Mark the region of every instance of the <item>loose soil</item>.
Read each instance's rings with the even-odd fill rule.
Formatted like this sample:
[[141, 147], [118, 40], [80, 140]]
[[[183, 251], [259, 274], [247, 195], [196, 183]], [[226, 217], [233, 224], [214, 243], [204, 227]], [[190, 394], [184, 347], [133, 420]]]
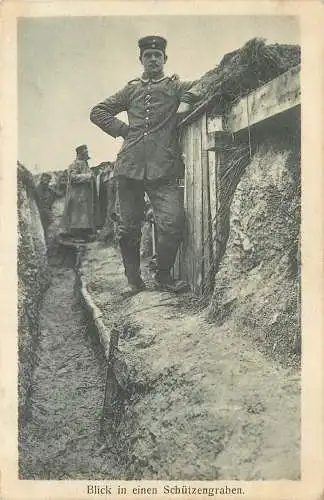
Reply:
[[112, 440], [108, 432], [100, 434], [101, 413], [104, 394], [105, 361], [97, 340], [91, 331], [74, 291], [75, 275], [71, 269], [54, 269], [51, 286], [45, 294], [41, 313], [40, 332], [28, 420], [20, 436], [20, 479], [115, 479], [206, 480], [229, 479], [251, 480], [298, 479], [300, 475], [300, 386], [299, 373], [265, 358], [248, 336], [228, 322], [220, 326], [207, 322], [203, 313], [194, 313], [184, 306], [185, 300], [155, 290], [146, 267], [143, 274], [148, 282], [148, 290], [129, 299], [121, 299], [120, 290], [125, 282], [120, 256], [115, 248], [94, 243], [88, 245], [81, 270], [89, 292], [100, 309], [108, 334], [112, 327], [120, 329], [119, 355], [128, 365], [126, 399], [123, 415]]
[[31, 398], [29, 402], [29, 416], [20, 436], [20, 479], [56, 480], [61, 479], [97, 479], [104, 478], [103, 467], [109, 469], [111, 477], [114, 473], [114, 466], [112, 458], [102, 446], [103, 441], [100, 435], [101, 412], [104, 395], [105, 361], [97, 340], [94, 336], [80, 304], [79, 299], [74, 292], [75, 275], [72, 269], [62, 269], [54, 268], [52, 282], [44, 297], [40, 317], [40, 336], [36, 352], [36, 366], [33, 377]]
[[253, 341], [253, 332], [242, 331], [232, 322], [228, 321], [220, 325], [208, 322], [203, 312], [195, 313], [183, 305], [186, 301], [168, 293], [155, 290], [144, 265], [144, 277], [148, 284], [147, 290], [129, 299], [122, 299], [119, 291], [126, 283], [119, 252], [112, 247], [104, 248], [100, 244], [94, 243], [88, 246], [81, 272], [94, 301], [103, 313], [102, 317], [108, 332], [113, 328], [119, 328], [120, 334], [119, 349], [129, 368], [129, 384], [130, 394], [119, 430], [119, 453], [124, 456], [126, 476], [121, 472], [123, 479], [198, 480], [233, 479], [254, 480], [298, 479], [300, 475], [300, 387], [299, 372], [292, 368], [281, 366], [274, 360], [263, 355]]

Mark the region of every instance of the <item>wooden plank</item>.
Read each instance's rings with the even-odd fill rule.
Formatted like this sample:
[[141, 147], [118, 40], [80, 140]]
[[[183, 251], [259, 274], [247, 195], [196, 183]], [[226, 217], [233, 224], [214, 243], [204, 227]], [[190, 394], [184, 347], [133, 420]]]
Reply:
[[210, 117], [208, 115], [207, 122], [207, 131], [208, 133], [212, 133], [222, 131], [224, 130], [223, 125], [223, 116], [222, 116], [216, 115], [218, 116]]
[[213, 132], [211, 133], [207, 133], [206, 138], [206, 142], [205, 147], [207, 151], [215, 151], [215, 133]]
[[156, 246], [157, 241], [156, 232], [156, 226], [154, 221], [151, 226], [151, 230], [152, 246], [152, 253], [154, 257], [156, 254], [156, 250], [157, 244]]
[[294, 107], [300, 104], [301, 100], [300, 79], [300, 66], [295, 66], [270, 82], [257, 89], [238, 101], [224, 118], [224, 129], [232, 132], [236, 132]]
[[203, 101], [203, 102], [196, 107], [188, 114], [184, 117], [179, 126], [182, 128], [189, 126], [192, 123], [198, 118], [203, 115], [208, 107], [212, 105], [215, 100], [215, 96], [211, 96]]
[[201, 137], [202, 117], [192, 124], [193, 139], [192, 137], [193, 145], [193, 175], [194, 187], [193, 214], [193, 231], [192, 235], [193, 241], [193, 273], [194, 279], [193, 286], [195, 291], [199, 290], [202, 284], [203, 276], [202, 269], [203, 253], [202, 249], [203, 233], [202, 195], [202, 159], [201, 150], [202, 150]]
[[188, 139], [188, 129], [184, 128], [182, 132], [181, 145], [181, 149], [182, 149], [185, 167], [184, 190], [184, 200], [185, 220], [184, 235], [180, 250], [179, 269], [179, 277], [184, 280], [188, 281], [187, 268], [187, 261], [186, 263], [187, 257], [187, 209], [188, 185], [187, 176], [188, 178], [187, 169], [187, 163], [188, 149], [187, 145]]
[[188, 235], [188, 263], [189, 283], [191, 284], [193, 291], [195, 288], [195, 249], [194, 243], [195, 225], [195, 182], [194, 159], [194, 124], [189, 125], [189, 140], [188, 149], [189, 153], [190, 183], [190, 191], [188, 211], [189, 216]]
[[112, 434], [115, 430], [116, 408], [116, 403], [118, 396], [118, 385], [115, 374], [113, 368], [113, 363], [114, 353], [117, 348], [119, 336], [118, 332], [113, 330], [111, 333], [110, 340], [107, 363], [107, 367], [105, 385], [105, 389], [100, 430], [102, 435], [104, 434], [106, 425]]
[[[183, 240], [181, 240], [180, 245], [178, 251], [176, 263], [177, 267], [177, 271], [176, 275], [177, 279], [182, 279], [181, 269], [181, 265], [183, 252]], [[181, 190], [182, 195], [182, 199], [184, 202], [185, 193], [185, 189], [183, 184], [182, 186], [178, 188]]]
[[203, 206], [202, 210], [203, 216], [203, 241], [202, 245], [203, 251], [203, 284], [206, 285], [206, 279], [210, 270], [211, 257], [212, 253], [211, 240], [212, 236], [211, 231], [211, 222], [210, 199], [209, 167], [208, 164], [207, 135], [207, 117], [205, 113], [202, 119], [201, 133], [202, 147], [202, 174], [203, 178], [202, 187], [202, 200]]
[[[224, 152], [223, 154], [222, 146], [224, 139], [222, 132], [218, 140], [216, 133], [215, 140], [216, 145], [215, 152], [215, 178], [216, 200], [216, 211], [215, 226], [214, 230], [215, 234], [214, 253], [214, 261], [218, 262], [219, 257], [220, 253], [220, 240], [221, 236], [220, 231], [221, 231], [220, 220], [220, 208], [221, 210], [220, 201], [220, 196], [222, 187], [220, 179], [220, 174], [222, 166], [223, 158]], [[218, 150], [218, 145], [220, 147]]]
[[193, 205], [193, 198], [194, 194], [193, 189], [193, 155], [192, 132], [191, 126], [188, 126], [184, 133], [184, 142], [185, 164], [186, 175], [185, 180], [185, 201], [186, 223], [186, 237], [184, 243], [184, 252], [183, 271], [184, 279], [191, 285], [193, 280], [192, 247], [192, 241], [193, 223], [192, 219]]
[[188, 174], [189, 178], [188, 189], [188, 206], [187, 210], [188, 218], [187, 233], [188, 237], [187, 242], [187, 253], [188, 261], [187, 259], [188, 271], [188, 282], [194, 290], [194, 268], [193, 255], [194, 251], [193, 244], [194, 220], [193, 216], [194, 206], [194, 179], [193, 156], [193, 124], [188, 126]]
[[232, 141], [233, 134], [225, 131], [221, 131], [217, 132], [213, 132], [207, 133], [207, 137], [206, 148], [209, 151], [213, 151], [217, 150], [216, 140], [223, 145], [231, 143]]
[[177, 254], [173, 268], [173, 278], [175, 279], [179, 279], [180, 277], [180, 253], [181, 251], [179, 247], [179, 252], [178, 250]]
[[211, 260], [213, 260], [215, 256], [216, 234], [216, 220], [217, 208], [216, 185], [216, 157], [214, 151], [209, 151], [208, 154], [209, 183], [210, 201], [211, 228], [212, 244], [212, 251]]
[[186, 237], [186, 257], [185, 261], [186, 271], [186, 280], [190, 285], [192, 281], [191, 256], [191, 239], [192, 225], [191, 221], [192, 201], [193, 182], [192, 177], [192, 155], [191, 132], [191, 127], [188, 127], [187, 131], [186, 142], [186, 190], [187, 188], [186, 197], [186, 222], [187, 224], [186, 228], [187, 232]]
[[[179, 246], [175, 261], [172, 272], [173, 278], [178, 280], [182, 278], [181, 274], [181, 270], [182, 250], [182, 246], [183, 242], [181, 242]], [[184, 199], [184, 187], [179, 185], [178, 188], [179, 192], [182, 196], [182, 199]]]

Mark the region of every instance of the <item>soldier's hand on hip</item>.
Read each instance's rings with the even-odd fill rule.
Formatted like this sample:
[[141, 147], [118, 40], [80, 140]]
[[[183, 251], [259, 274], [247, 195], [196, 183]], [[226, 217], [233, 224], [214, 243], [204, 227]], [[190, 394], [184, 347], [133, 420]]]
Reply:
[[190, 104], [182, 102], [181, 102], [177, 110], [177, 114], [183, 114], [189, 112], [191, 107]]

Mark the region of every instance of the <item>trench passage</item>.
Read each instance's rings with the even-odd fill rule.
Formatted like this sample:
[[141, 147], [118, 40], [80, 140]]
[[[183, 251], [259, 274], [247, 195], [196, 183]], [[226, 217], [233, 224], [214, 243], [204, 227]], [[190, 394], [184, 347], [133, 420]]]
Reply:
[[103, 478], [113, 470], [112, 458], [106, 455], [107, 450], [103, 449], [100, 437], [100, 421], [104, 392], [105, 360], [98, 341], [88, 325], [79, 299], [74, 292], [75, 274], [71, 268], [52, 268], [53, 276], [51, 285], [44, 295], [40, 316], [40, 337], [36, 352], [36, 362], [31, 395], [29, 416], [20, 436], [20, 448], [19, 461], [20, 479], [64, 479], [68, 478], [79, 479]]

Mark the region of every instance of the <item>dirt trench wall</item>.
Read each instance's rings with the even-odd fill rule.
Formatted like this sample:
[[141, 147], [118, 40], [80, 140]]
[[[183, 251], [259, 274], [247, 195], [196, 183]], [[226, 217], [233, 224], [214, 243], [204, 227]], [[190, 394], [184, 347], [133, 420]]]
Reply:
[[300, 349], [300, 303], [299, 290], [300, 270], [299, 245], [300, 237], [300, 148], [298, 132], [290, 133], [277, 127], [277, 132], [273, 134], [264, 134], [255, 145], [255, 152], [236, 189], [230, 209], [230, 227], [226, 250], [216, 277], [216, 283], [209, 311], [212, 317], [221, 323], [232, 317], [243, 331], [250, 332], [261, 347], [282, 359], [289, 364], [299, 359]]
[[43, 291], [48, 283], [48, 275], [46, 249], [43, 229], [40, 218], [32, 175], [24, 167], [19, 165], [18, 170], [17, 200], [18, 216], [18, 247], [17, 251], [18, 291], [18, 338], [19, 372], [18, 392], [19, 396], [19, 419], [25, 419], [26, 405], [31, 383], [34, 360], [34, 349], [38, 334], [39, 305]]

